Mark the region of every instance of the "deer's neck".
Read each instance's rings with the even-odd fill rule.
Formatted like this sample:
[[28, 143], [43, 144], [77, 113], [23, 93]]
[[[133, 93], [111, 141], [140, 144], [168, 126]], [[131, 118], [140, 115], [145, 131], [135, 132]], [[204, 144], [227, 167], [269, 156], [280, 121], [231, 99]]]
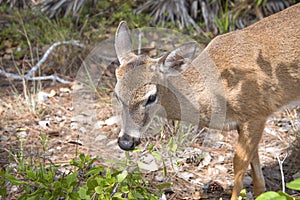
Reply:
[[[164, 86], [160, 85], [159, 88], [160, 103], [163, 108], [161, 115], [165, 114], [168, 119], [179, 120], [203, 126], [208, 126], [210, 122], [211, 116], [211, 105], [208, 103], [210, 100], [205, 93], [207, 93], [206, 89], [201, 91], [201, 87], [198, 83], [198, 89], [194, 91], [195, 85], [190, 85], [187, 83], [183, 83], [182, 81], [175, 78], [170, 78]], [[183, 85], [185, 87], [179, 87]], [[201, 99], [201, 101], [198, 100]]]

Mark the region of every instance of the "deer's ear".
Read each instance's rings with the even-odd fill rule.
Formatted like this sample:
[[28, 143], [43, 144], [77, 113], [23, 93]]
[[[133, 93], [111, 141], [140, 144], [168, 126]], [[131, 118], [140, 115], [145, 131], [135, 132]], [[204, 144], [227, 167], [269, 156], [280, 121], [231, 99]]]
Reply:
[[192, 42], [183, 45], [172, 51], [168, 53], [159, 59], [160, 69], [160, 71], [169, 75], [174, 75], [178, 74], [183, 71], [187, 68], [189, 63], [193, 60], [196, 54], [196, 50], [198, 46], [196, 42]]
[[133, 53], [133, 48], [132, 44], [130, 31], [125, 21], [121, 21], [117, 29], [115, 39], [115, 49], [117, 56], [117, 57], [121, 64], [124, 63], [125, 60], [124, 60], [128, 55]]

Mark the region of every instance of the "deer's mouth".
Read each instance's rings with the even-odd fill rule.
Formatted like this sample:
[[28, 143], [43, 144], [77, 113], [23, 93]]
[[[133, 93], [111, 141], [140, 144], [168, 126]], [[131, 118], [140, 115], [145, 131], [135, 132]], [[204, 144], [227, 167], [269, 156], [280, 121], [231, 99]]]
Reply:
[[131, 136], [125, 133], [126, 134], [124, 134], [118, 138], [118, 143], [119, 147], [123, 150], [128, 151], [132, 150], [141, 143], [140, 138], [134, 137]]

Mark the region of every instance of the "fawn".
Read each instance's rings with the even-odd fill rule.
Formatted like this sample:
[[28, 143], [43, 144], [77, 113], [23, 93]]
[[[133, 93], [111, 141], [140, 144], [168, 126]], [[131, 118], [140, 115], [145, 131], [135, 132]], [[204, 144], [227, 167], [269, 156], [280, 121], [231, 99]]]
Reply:
[[[168, 119], [182, 120], [201, 125], [221, 129], [237, 129], [239, 135], [233, 162], [234, 170], [234, 186], [231, 199], [236, 200], [243, 186], [242, 181], [249, 164], [251, 165], [255, 196], [265, 191], [265, 183], [259, 160], [258, 147], [264, 128], [266, 120], [272, 113], [286, 105], [300, 100], [300, 3], [289, 8], [266, 18], [244, 29], [231, 32], [214, 38], [208, 45], [196, 58], [192, 59], [197, 49], [196, 43], [188, 43], [175, 49], [159, 58], [153, 58], [143, 55], [136, 55], [132, 45], [130, 31], [125, 21], [121, 22], [116, 32], [115, 43], [115, 49], [120, 65], [116, 70], [117, 83], [115, 87], [115, 95], [122, 109], [122, 126], [118, 140], [119, 147], [124, 150], [132, 150], [139, 144], [141, 136], [147, 129], [153, 117], [163, 108]], [[220, 115], [224, 116], [224, 120], [214, 120], [214, 116]]]

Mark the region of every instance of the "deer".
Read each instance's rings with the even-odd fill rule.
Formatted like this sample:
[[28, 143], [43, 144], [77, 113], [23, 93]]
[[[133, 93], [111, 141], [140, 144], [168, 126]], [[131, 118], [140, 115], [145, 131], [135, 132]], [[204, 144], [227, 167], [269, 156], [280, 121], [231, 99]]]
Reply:
[[[121, 127], [118, 139], [118, 144], [121, 149], [127, 151], [135, 149], [141, 142], [141, 137], [147, 130], [150, 123], [156, 115], [163, 113], [167, 119], [182, 120], [201, 126], [208, 126], [219, 129], [237, 130], [238, 136], [233, 162], [234, 180], [231, 200], [237, 199], [243, 186], [243, 178], [250, 164], [251, 168], [254, 188], [253, 192], [256, 197], [266, 190], [265, 183], [258, 152], [258, 146], [262, 136], [267, 118], [275, 112], [293, 103], [299, 104], [300, 95], [300, 2], [280, 12], [265, 18], [244, 29], [234, 31], [215, 37], [201, 52], [197, 54], [197, 43], [189, 42], [172, 50], [157, 58], [151, 58], [146, 55], [136, 55], [133, 48], [130, 31], [125, 21], [120, 22], [115, 34], [115, 51], [120, 64], [115, 71], [117, 81], [115, 86], [114, 93], [121, 110]], [[224, 120], [214, 120], [214, 116], [219, 116], [218, 112], [224, 115]], [[216, 80], [217, 84], [205, 81], [212, 76], [211, 80]]]

